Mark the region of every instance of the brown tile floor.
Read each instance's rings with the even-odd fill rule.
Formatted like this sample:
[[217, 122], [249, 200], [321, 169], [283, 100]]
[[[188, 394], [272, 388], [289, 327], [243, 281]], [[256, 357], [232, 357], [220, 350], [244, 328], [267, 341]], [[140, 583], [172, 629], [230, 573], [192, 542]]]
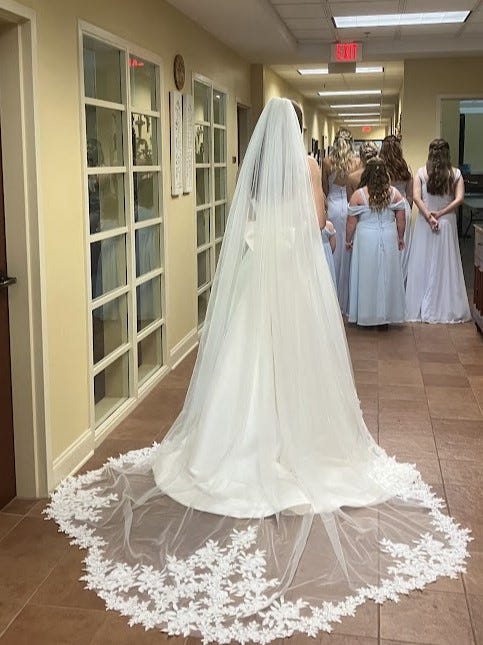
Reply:
[[[472, 324], [453, 326], [408, 325], [383, 331], [348, 328], [348, 335], [357, 386], [369, 429], [385, 449], [401, 458], [418, 464], [424, 476], [447, 501], [450, 511], [462, 523], [472, 528], [475, 539], [470, 546], [472, 556], [467, 574], [455, 580], [442, 579], [421, 593], [413, 593], [396, 604], [388, 602], [381, 607], [369, 603], [359, 610], [355, 618], [343, 620], [330, 635], [322, 634], [315, 640], [321, 645], [483, 645], [483, 459], [483, 339]], [[82, 554], [57, 532], [55, 525], [42, 519], [43, 501], [15, 500], [0, 513], [0, 638], [2, 645], [129, 645], [158, 644], [168, 639], [161, 633], [128, 627], [126, 619], [105, 610], [101, 601], [80, 582]], [[194, 360], [193, 353], [151, 393], [134, 412], [113, 432], [83, 469], [97, 467], [109, 457], [161, 439], [181, 408]], [[169, 638], [170, 645], [178, 644], [197, 645], [196, 639]], [[290, 645], [305, 645], [314, 641], [297, 636], [290, 639]]]

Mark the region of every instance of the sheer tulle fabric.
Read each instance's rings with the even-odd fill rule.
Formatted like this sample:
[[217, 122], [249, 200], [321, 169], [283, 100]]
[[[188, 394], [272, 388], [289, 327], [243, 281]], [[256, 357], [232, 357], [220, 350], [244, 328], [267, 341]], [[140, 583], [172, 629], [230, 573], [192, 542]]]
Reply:
[[110, 460], [101, 470], [66, 480], [53, 495], [47, 514], [81, 546], [89, 549], [85, 580], [112, 607], [139, 624], [176, 634], [199, 635], [206, 641], [268, 642], [298, 631], [313, 635], [353, 612], [365, 600], [383, 601], [427, 584], [441, 575], [455, 575], [464, 569], [468, 532], [441, 512], [442, 505], [412, 466], [391, 460], [375, 443], [365, 426], [356, 393], [339, 305], [321, 244], [305, 152], [294, 110], [286, 99], [274, 99], [267, 105], [255, 129], [236, 188], [196, 364], [184, 407], [163, 443]]

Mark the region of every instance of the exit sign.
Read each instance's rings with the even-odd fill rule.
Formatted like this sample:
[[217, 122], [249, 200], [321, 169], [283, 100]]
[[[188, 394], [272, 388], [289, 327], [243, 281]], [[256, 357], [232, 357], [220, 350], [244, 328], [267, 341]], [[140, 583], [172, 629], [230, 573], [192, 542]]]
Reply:
[[347, 43], [336, 43], [331, 45], [331, 61], [343, 63], [346, 62], [354, 62], [362, 60], [362, 47], [361, 43], [353, 42], [349, 42]]

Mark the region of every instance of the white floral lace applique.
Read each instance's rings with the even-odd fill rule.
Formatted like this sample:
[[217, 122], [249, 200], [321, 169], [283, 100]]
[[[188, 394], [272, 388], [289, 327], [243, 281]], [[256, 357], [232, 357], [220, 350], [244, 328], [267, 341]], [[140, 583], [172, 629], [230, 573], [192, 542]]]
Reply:
[[[437, 498], [412, 465], [398, 463], [384, 454], [376, 460], [373, 476], [377, 481], [400, 485], [398, 497], [416, 500], [430, 512], [433, 527], [445, 537], [445, 542], [438, 540], [431, 534], [425, 534], [411, 544], [396, 543], [386, 539], [381, 540], [381, 551], [391, 556], [393, 561], [380, 585], [362, 587], [339, 603], [324, 602], [314, 607], [302, 599], [292, 602], [281, 597], [270, 601], [272, 590], [279, 585], [278, 579], [266, 577], [266, 553], [256, 548], [258, 527], [250, 526], [244, 530], [233, 530], [225, 547], [211, 539], [184, 560], [169, 556], [164, 571], [157, 571], [152, 566], [112, 562], [104, 556], [105, 543], [85, 521], [97, 522], [102, 511], [118, 500], [115, 494], [102, 495], [101, 488], [86, 488], [101, 478], [103, 469], [66, 479], [52, 495], [51, 503], [44, 512], [48, 518], [56, 521], [62, 531], [72, 538], [75, 545], [90, 550], [85, 560], [86, 574], [81, 579], [105, 601], [107, 609], [113, 609], [128, 617], [130, 625], [141, 625], [146, 628], [159, 628], [171, 635], [201, 634], [204, 643], [214, 642], [267, 643], [277, 638], [287, 638], [297, 631], [314, 637], [319, 631], [331, 632], [333, 623], [347, 616], [353, 616], [358, 606], [369, 600], [379, 603], [389, 600], [398, 601], [400, 595], [422, 587], [442, 576], [455, 577], [465, 569], [469, 531], [460, 527], [452, 518], [441, 512], [445, 502]], [[131, 452], [109, 461], [110, 466], [120, 467], [147, 462], [157, 449], [155, 445], [150, 448]], [[258, 615], [258, 620], [246, 620], [245, 615]]]

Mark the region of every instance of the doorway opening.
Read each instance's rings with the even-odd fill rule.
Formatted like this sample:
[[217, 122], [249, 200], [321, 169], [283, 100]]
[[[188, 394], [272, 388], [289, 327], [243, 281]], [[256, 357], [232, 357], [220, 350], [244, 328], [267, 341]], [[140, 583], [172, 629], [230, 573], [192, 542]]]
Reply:
[[[4, 242], [4, 265], [0, 267], [5, 274], [17, 276], [17, 284], [1, 288], [4, 314], [2, 320], [3, 344], [6, 349], [8, 341], [11, 367], [11, 431], [9, 440], [4, 432], [4, 419], [0, 420], [1, 451], [10, 444], [10, 467], [9, 484], [5, 485], [0, 502], [1, 506], [13, 494], [23, 498], [34, 498], [46, 496], [49, 489], [49, 469], [51, 472], [50, 444], [47, 419], [48, 409], [45, 402], [45, 386], [47, 382], [43, 314], [45, 307], [44, 275], [42, 261], [42, 226], [39, 220], [39, 207], [37, 169], [37, 130], [34, 106], [36, 55], [36, 14], [32, 9], [8, 0], [0, 0], [0, 113], [2, 153]], [[15, 467], [12, 471], [13, 455]]]
[[237, 135], [238, 139], [237, 144], [237, 151], [238, 167], [241, 167], [248, 145], [251, 134], [250, 117], [250, 108], [247, 106], [237, 102]]
[[4, 206], [3, 193], [3, 179], [1, 133], [0, 128], [0, 364], [2, 368], [0, 372], [0, 508], [2, 508], [15, 497], [16, 491], [13, 418], [10, 343], [10, 333], [8, 299], [8, 288], [14, 284], [14, 280], [8, 277], [7, 264]]
[[440, 105], [440, 129], [441, 137], [449, 142], [452, 163], [453, 167], [459, 167], [463, 176], [465, 187], [465, 200], [458, 213], [458, 232], [464, 273], [471, 303], [474, 283], [474, 223], [483, 223], [483, 149], [481, 142], [483, 135], [483, 97], [462, 97], [458, 96], [441, 98]]

